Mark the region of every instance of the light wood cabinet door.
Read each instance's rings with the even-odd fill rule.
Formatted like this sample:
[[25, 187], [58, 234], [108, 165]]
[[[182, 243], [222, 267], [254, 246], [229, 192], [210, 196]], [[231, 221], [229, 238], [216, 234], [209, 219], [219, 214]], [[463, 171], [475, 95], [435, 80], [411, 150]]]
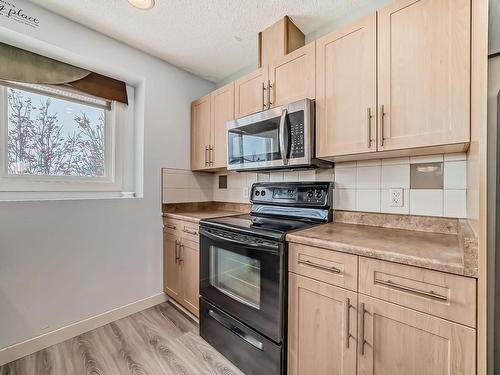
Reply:
[[163, 237], [164, 254], [163, 255], [164, 263], [163, 267], [164, 273], [164, 291], [171, 297], [179, 301], [181, 294], [181, 289], [180, 270], [176, 257], [178, 250], [179, 237], [164, 232]]
[[357, 295], [352, 292], [295, 274], [289, 272], [289, 320], [288, 375], [356, 375], [356, 339], [357, 334], [356, 317], [356, 307]]
[[470, 69], [471, 7], [470, 0], [396, 0], [378, 12], [378, 40], [379, 56], [378, 67], [379, 89], [379, 150], [390, 150], [449, 144], [467, 143], [470, 139]]
[[192, 123], [191, 128], [191, 170], [201, 170], [209, 167], [208, 162], [211, 131], [211, 122], [210, 95], [206, 95], [192, 103], [191, 114], [191, 119]]
[[235, 118], [239, 118], [244, 116], [264, 110], [267, 106], [267, 95], [268, 67], [267, 65], [235, 81]]
[[199, 314], [199, 246], [198, 242], [187, 240], [184, 237], [181, 242], [180, 257], [179, 263], [180, 263], [181, 280], [182, 290], [182, 297], [181, 304], [197, 317]]
[[377, 123], [376, 118], [377, 96], [376, 57], [376, 15], [375, 13], [325, 36], [316, 41], [316, 111], [317, 115], [316, 134], [316, 153], [318, 157], [327, 158], [336, 156], [371, 152], [376, 151], [376, 131]]
[[211, 135], [212, 142], [211, 142], [213, 150], [212, 153], [212, 167], [217, 168], [225, 167], [227, 163], [227, 150], [226, 127], [226, 122], [234, 119], [234, 82], [229, 83], [231, 84], [226, 85], [211, 93], [212, 137]]
[[292, 52], [285, 56], [275, 60], [269, 65], [269, 77], [270, 83], [269, 90], [270, 96], [269, 101], [272, 107], [280, 106], [289, 103], [306, 98], [315, 99], [315, 43], [313, 42]]
[[[475, 330], [458, 324], [365, 296], [359, 294], [358, 301], [359, 320], [358, 327], [358, 341], [360, 346], [364, 339], [364, 348], [359, 350], [358, 359], [358, 375], [384, 375], [393, 374], [416, 375], [475, 375]], [[362, 315], [363, 309], [362, 303], [366, 312]]]

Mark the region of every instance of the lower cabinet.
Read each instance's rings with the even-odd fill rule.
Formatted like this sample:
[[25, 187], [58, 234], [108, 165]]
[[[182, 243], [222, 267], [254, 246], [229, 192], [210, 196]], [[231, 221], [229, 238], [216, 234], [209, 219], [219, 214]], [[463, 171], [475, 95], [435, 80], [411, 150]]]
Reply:
[[[198, 317], [199, 311], [198, 303], [199, 293], [199, 245], [198, 241], [193, 240], [192, 232], [182, 225], [178, 224], [179, 229], [169, 230], [164, 228], [164, 291], [173, 299], [193, 314]], [[184, 227], [181, 231], [180, 227]]]
[[356, 293], [305, 277], [289, 273], [289, 288], [288, 375], [352, 375], [356, 374], [357, 300]]
[[[294, 263], [294, 257], [292, 253], [289, 276], [288, 369], [289, 375], [390, 375], [394, 374], [409, 375], [476, 375], [476, 332], [474, 328], [447, 320], [428, 312], [440, 311], [433, 305], [442, 304], [453, 310], [459, 309], [457, 302], [461, 298], [451, 284], [447, 301], [438, 300], [432, 295], [416, 294], [420, 289], [406, 287], [407, 298], [397, 300], [408, 303], [417, 298], [421, 299], [421, 305], [430, 306], [425, 312], [397, 303], [387, 302], [386, 298], [393, 296], [393, 284], [386, 290], [386, 294], [379, 292], [381, 299], [363, 294], [366, 288], [357, 293], [321, 280], [324, 276], [324, 267], [318, 268], [316, 274], [309, 268], [307, 274], [297, 274], [300, 270]], [[420, 281], [419, 288], [424, 289], [429, 286], [422, 281], [438, 280], [440, 272], [415, 268], [415, 274], [409, 274], [408, 267], [392, 263], [391, 281], [398, 274], [405, 273], [413, 277], [412, 282]], [[462, 303], [475, 305], [475, 294], [466, 289], [467, 300]], [[367, 268], [359, 267], [359, 278], [366, 278]], [[290, 251], [300, 251], [302, 245], [291, 244]], [[374, 266], [378, 271], [384, 262], [376, 261]], [[464, 315], [463, 320], [468, 322], [473, 318]], [[339, 273], [345, 273], [344, 267], [338, 266]], [[359, 257], [361, 266], [365, 258]], [[452, 276], [443, 273], [444, 279]], [[452, 310], [450, 316], [456, 316]], [[464, 278], [464, 282], [472, 279]]]
[[358, 356], [358, 375], [383, 375], [388, 374], [425, 375], [466, 375], [475, 373], [475, 330], [464, 326], [406, 308], [372, 298], [367, 296], [359, 295], [358, 300], [359, 319], [358, 338], [360, 348]]

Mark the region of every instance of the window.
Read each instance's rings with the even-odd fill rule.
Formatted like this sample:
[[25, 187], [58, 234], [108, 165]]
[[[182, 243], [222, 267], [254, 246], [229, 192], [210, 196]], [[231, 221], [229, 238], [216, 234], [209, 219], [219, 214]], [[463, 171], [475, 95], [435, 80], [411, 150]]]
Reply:
[[49, 86], [28, 84], [8, 84], [0, 87], [0, 191], [121, 191], [121, 179], [119, 155], [119, 133], [116, 124], [116, 103], [75, 92]]

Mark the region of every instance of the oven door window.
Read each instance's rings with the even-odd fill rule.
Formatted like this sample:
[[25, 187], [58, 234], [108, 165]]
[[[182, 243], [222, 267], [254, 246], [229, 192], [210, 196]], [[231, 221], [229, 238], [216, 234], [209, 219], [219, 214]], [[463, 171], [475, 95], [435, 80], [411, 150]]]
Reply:
[[260, 310], [261, 288], [260, 282], [261, 274], [261, 264], [259, 260], [255, 259], [211, 245], [209, 253], [210, 258], [209, 263], [209, 280], [210, 284], [221, 292], [240, 302]]
[[280, 117], [276, 117], [268, 120], [228, 130], [228, 161], [230, 165], [237, 164], [243, 164], [263, 162], [277, 160], [281, 159], [279, 136], [279, 123]]

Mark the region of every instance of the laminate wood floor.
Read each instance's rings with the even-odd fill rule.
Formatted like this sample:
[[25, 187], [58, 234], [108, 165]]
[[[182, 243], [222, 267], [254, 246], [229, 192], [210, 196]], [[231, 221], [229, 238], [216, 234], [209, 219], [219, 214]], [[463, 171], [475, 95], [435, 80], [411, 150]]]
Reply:
[[198, 325], [171, 304], [167, 302], [145, 310], [50, 347], [0, 367], [0, 375], [166, 375], [186, 375], [203, 374], [244, 375], [237, 368], [202, 339], [198, 334]]

